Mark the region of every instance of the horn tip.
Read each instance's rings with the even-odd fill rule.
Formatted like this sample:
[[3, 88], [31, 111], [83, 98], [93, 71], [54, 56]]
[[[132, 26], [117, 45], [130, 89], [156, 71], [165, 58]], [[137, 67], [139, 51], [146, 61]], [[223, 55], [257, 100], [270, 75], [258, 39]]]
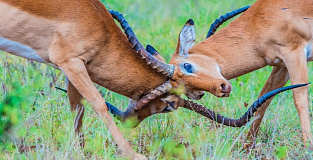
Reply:
[[194, 25], [194, 21], [191, 19], [190, 19], [185, 23], [188, 25]]

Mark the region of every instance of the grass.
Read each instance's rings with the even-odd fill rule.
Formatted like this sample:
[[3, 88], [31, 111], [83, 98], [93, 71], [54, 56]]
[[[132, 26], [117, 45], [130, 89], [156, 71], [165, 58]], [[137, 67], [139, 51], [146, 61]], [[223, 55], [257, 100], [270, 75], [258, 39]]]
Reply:
[[[11, 115], [16, 115], [13, 128], [0, 140], [0, 159], [122, 159], [117, 153], [117, 147], [108, 131], [91, 108], [87, 106], [83, 128], [87, 146], [83, 149], [78, 146], [78, 138], [74, 135], [73, 124], [73, 116], [70, 109], [66, 94], [54, 89], [54, 86], [65, 87], [65, 77], [61, 72], [43, 64], [33, 62], [7, 54], [0, 53], [0, 80], [2, 104], [15, 97], [19, 97], [18, 104], [8, 104], [13, 107]], [[301, 136], [301, 129], [297, 112], [293, 104], [292, 95], [289, 91], [276, 96], [265, 115], [257, 141], [256, 148], [250, 151], [242, 151], [242, 146], [246, 137], [250, 124], [241, 128], [232, 128], [219, 125], [183, 108], [171, 113], [153, 116], [143, 121], [136, 129], [127, 129], [116, 120], [118, 126], [136, 151], [145, 155], [150, 159], [312, 159], [313, 154], [302, 147]], [[195, 22], [197, 42], [203, 40], [211, 23], [222, 14], [253, 3], [252, 1], [246, 0], [237, 1], [233, 0], [213, 0], [209, 1], [201, 0], [194, 1], [180, 0], [167, 1], [163, 0], [125, 0], [121, 1], [107, 0], [103, 2], [108, 9], [113, 9], [122, 12], [143, 44], [152, 44], [168, 62], [175, 49], [179, 32], [185, 22], [191, 17]], [[233, 90], [230, 98], [220, 99], [207, 93], [200, 103], [224, 115], [235, 118], [241, 116], [246, 110], [244, 102], [251, 104], [257, 97], [262, 87], [265, 83], [271, 71], [271, 66], [259, 70], [232, 80]], [[108, 91], [104, 88], [99, 88], [107, 101], [123, 109], [127, 107], [128, 99], [120, 95]], [[313, 88], [309, 86], [310, 102], [313, 98]], [[311, 69], [309, 75], [309, 82], [313, 79], [313, 74]], [[313, 64], [309, 64], [310, 70]], [[309, 109], [312, 110], [312, 102]], [[229, 22], [222, 26], [226, 26]]]

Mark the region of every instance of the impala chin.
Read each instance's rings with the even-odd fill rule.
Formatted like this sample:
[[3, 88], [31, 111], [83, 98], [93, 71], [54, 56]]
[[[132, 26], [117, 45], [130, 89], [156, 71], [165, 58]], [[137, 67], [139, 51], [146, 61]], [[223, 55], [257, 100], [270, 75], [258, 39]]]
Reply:
[[190, 92], [186, 93], [186, 96], [190, 99], [195, 100], [199, 100], [204, 96], [204, 92], [202, 91], [193, 91], [195, 92]]
[[221, 93], [216, 97], [229, 97], [230, 93]]

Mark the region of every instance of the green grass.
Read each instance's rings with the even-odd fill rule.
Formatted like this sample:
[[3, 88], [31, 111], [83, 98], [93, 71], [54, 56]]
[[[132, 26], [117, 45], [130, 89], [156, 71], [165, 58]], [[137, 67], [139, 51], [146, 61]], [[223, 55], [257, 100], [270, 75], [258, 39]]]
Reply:
[[[74, 135], [73, 124], [73, 116], [70, 109], [66, 94], [54, 89], [54, 86], [65, 87], [65, 78], [61, 72], [43, 64], [32, 63], [27, 60], [6, 54], [0, 53], [0, 95], [3, 103], [11, 97], [17, 97], [21, 104], [10, 104], [14, 108], [12, 114], [18, 116], [19, 121], [13, 123], [14, 127], [0, 140], [0, 159], [122, 159], [117, 153], [117, 147], [107, 129], [91, 108], [87, 106], [83, 129], [86, 141], [86, 147], [82, 150], [78, 145], [78, 138]], [[199, 115], [183, 108], [171, 113], [152, 116], [144, 121], [136, 129], [127, 129], [116, 120], [118, 126], [136, 151], [145, 155], [150, 159], [283, 159], [312, 159], [312, 153], [302, 148], [301, 129], [297, 112], [293, 104], [292, 95], [289, 91], [276, 96], [265, 115], [257, 141], [256, 149], [244, 152], [241, 150], [250, 125], [240, 128], [232, 128], [219, 125]], [[254, 3], [248, 0], [199, 0], [195, 1], [179, 0], [168, 1], [164, 0], [125, 0], [121, 1], [107, 0], [103, 2], [108, 9], [112, 9], [122, 12], [143, 44], [152, 44], [168, 62], [175, 49], [178, 35], [185, 22], [190, 18], [195, 20], [197, 42], [203, 40], [211, 23], [222, 14], [247, 5]], [[267, 67], [232, 80], [233, 90], [229, 98], [219, 99], [207, 93], [200, 103], [224, 115], [235, 118], [241, 116], [246, 110], [244, 102], [251, 104], [257, 97], [262, 87], [265, 83], [271, 71], [271, 67]], [[111, 92], [103, 88], [99, 88], [107, 101], [125, 110], [129, 99]], [[313, 81], [312, 65], [310, 63], [309, 81]], [[309, 87], [310, 101], [313, 100], [313, 88]], [[312, 110], [312, 102], [309, 109]]]

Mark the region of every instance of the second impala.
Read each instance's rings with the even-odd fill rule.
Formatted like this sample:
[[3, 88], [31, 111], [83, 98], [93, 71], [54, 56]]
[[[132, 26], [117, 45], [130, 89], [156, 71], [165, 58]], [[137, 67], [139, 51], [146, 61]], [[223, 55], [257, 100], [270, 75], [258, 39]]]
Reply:
[[[179, 55], [180, 59], [175, 54], [170, 63], [178, 65], [178, 61], [188, 61], [193, 65], [189, 67], [188, 74], [196, 76], [205, 69], [210, 76], [212, 90], [220, 88], [220, 83], [215, 83], [222, 79], [231, 79], [264, 67], [268, 65], [273, 66], [272, 72], [261, 92], [260, 96], [271, 90], [284, 86], [290, 78], [292, 84], [304, 83], [308, 83], [308, 72], [307, 61], [313, 61], [312, 45], [313, 33], [313, 1], [309, 0], [296, 1], [286, 0], [258, 0], [241, 16], [227, 27], [209, 38], [191, 47], [187, 54]], [[308, 86], [293, 90], [294, 103], [299, 114], [302, 131], [303, 141], [311, 147], [313, 146], [313, 142], [310, 123], [309, 108]], [[265, 112], [271, 101], [267, 101], [255, 114], [255, 116], [261, 116], [253, 122], [250, 129], [249, 139], [254, 140]], [[199, 78], [195, 83], [203, 84], [204, 79]]]

